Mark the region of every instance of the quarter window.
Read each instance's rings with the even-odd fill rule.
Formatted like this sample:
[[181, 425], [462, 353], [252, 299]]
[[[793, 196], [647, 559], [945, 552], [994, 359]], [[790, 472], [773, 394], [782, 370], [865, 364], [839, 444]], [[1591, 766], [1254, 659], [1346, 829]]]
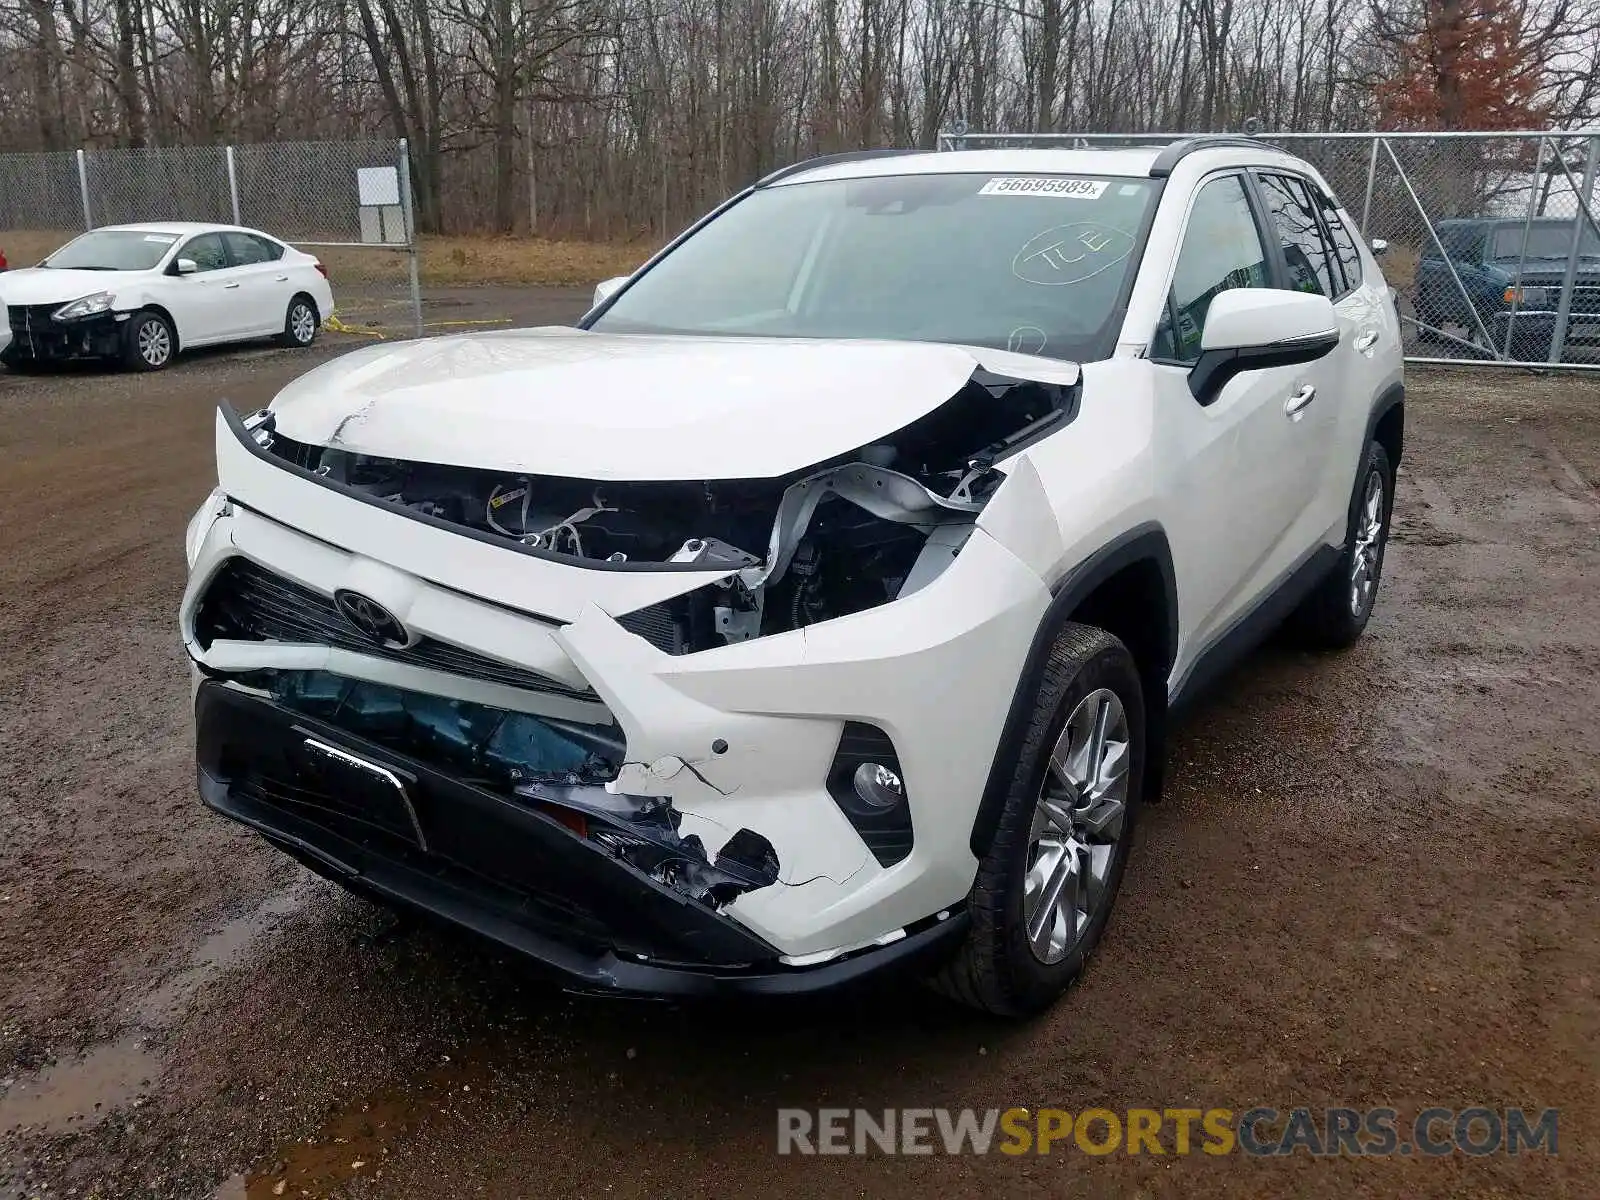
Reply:
[[1266, 288], [1269, 284], [1263, 244], [1240, 175], [1219, 178], [1205, 184], [1196, 195], [1174, 269], [1174, 279], [1165, 312], [1154, 337], [1150, 353], [1153, 360], [1190, 365], [1199, 359], [1204, 323], [1213, 297], [1232, 288]]
[[1342, 277], [1336, 274], [1335, 260], [1307, 191], [1299, 180], [1276, 174], [1263, 174], [1259, 178], [1271, 220], [1280, 240], [1289, 275], [1289, 286], [1294, 290], [1320, 294], [1331, 299], [1342, 293]]

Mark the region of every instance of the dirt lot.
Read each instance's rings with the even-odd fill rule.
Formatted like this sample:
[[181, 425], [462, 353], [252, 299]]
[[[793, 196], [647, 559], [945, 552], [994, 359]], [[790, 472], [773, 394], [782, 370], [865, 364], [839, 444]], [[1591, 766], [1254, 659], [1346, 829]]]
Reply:
[[[175, 634], [183, 522], [210, 482], [212, 406], [260, 404], [295, 373], [359, 341], [330, 336], [311, 354], [265, 349], [187, 359], [167, 374], [0, 378], [0, 1100], [0, 1195], [159, 1196], [1145, 1196], [1593, 1196], [1600, 1136], [1600, 738], [1600, 386], [1567, 379], [1437, 372], [1412, 376], [1408, 445], [1383, 599], [1360, 647], [1332, 659], [1267, 649], [1181, 730], [1167, 803], [1148, 812], [1115, 919], [1084, 984], [1041, 1021], [1013, 1028], [974, 1018], [911, 986], [848, 1002], [686, 1009], [566, 998], [485, 947], [433, 930], [390, 936], [378, 916], [201, 809], [194, 793], [184, 660]], [[1560, 1156], [1365, 1160], [1106, 1156], [780, 1159], [774, 1152], [777, 1106], [1252, 1107], [1560, 1106]], [[549, 322], [582, 310], [581, 293], [484, 293], [460, 298], [457, 310]]]

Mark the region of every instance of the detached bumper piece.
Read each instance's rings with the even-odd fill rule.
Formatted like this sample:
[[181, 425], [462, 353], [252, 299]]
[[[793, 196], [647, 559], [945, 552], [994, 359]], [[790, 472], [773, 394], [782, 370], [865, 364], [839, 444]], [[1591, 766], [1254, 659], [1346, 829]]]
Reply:
[[58, 303], [49, 305], [9, 306], [7, 312], [13, 340], [2, 353], [6, 361], [61, 361], [83, 357], [111, 357], [121, 352], [123, 325], [109, 312], [74, 321], [57, 322], [51, 314], [62, 306]]
[[[317, 872], [360, 892], [459, 924], [536, 960], [577, 990], [640, 995], [793, 994], [834, 988], [889, 967], [908, 966], [942, 950], [965, 926], [958, 914], [883, 947], [804, 968], [782, 964], [777, 950], [703, 900], [649, 876], [620, 855], [601, 833], [627, 833], [626, 818], [609, 825], [595, 795], [628, 801], [599, 789], [550, 785], [504, 794], [493, 783], [447, 772], [307, 713], [218, 682], [203, 682], [196, 698], [198, 778], [202, 799], [210, 808], [255, 830]], [[749, 864], [729, 862], [727, 869], [759, 869], [752, 852]], [[649, 839], [653, 832], [641, 825], [634, 836]]]

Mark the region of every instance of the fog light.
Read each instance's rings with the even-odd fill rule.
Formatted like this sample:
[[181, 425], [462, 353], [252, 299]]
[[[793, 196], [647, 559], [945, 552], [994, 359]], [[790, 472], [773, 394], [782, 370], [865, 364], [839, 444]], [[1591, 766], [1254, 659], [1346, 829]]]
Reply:
[[887, 766], [879, 763], [866, 762], [857, 766], [852, 779], [854, 790], [862, 802], [875, 809], [884, 810], [892, 808], [903, 801], [905, 794], [903, 782], [898, 774]]

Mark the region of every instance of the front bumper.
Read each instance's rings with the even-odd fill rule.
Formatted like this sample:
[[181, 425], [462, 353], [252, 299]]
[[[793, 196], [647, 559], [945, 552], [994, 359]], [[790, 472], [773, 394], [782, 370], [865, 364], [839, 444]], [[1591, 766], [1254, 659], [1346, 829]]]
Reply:
[[[309, 867], [360, 893], [453, 922], [529, 957], [577, 989], [642, 995], [795, 994], [835, 988], [885, 970], [915, 968], [945, 954], [965, 930], [964, 912], [928, 922], [892, 943], [809, 967], [786, 966], [775, 949], [733, 921], [624, 865], [533, 806], [491, 792], [217, 681], [201, 683], [196, 694], [198, 781], [206, 806], [252, 829]], [[306, 739], [336, 744], [403, 781], [407, 820], [387, 826], [373, 823], [364, 772], [304, 752]]]
[[36, 306], [10, 306], [7, 312], [12, 341], [3, 351], [9, 361], [64, 361], [76, 358], [115, 356], [121, 351], [123, 325], [130, 314], [109, 312], [69, 322], [58, 322], [50, 315], [61, 304]]
[[[910, 942], [925, 923], [961, 909], [977, 869], [970, 843], [974, 821], [1028, 647], [1050, 599], [1045, 583], [1020, 558], [979, 527], [944, 573], [924, 588], [887, 605], [805, 628], [688, 655], [668, 655], [621, 625], [616, 618], [707, 582], [701, 572], [599, 571], [530, 556], [442, 529], [359, 499], [270, 461], [220, 417], [216, 445], [224, 494], [193, 532], [191, 574], [179, 621], [187, 647], [201, 672], [234, 680], [258, 670], [315, 671], [560, 721], [616, 724], [626, 741], [626, 761], [608, 790], [633, 797], [663, 797], [711, 857], [741, 829], [760, 834], [777, 854], [778, 881], [743, 893], [713, 912], [792, 967], [848, 961], [858, 951]], [[422, 639], [548, 679], [549, 688], [373, 653], [322, 640], [198, 640], [194, 620], [211, 580], [240, 555], [325, 598], [346, 587], [374, 599]], [[898, 757], [914, 834], [908, 855], [889, 866], [880, 863], [827, 788], [829, 772], [851, 723], [869, 724], [888, 736]], [[464, 850], [467, 868], [484, 865]]]

